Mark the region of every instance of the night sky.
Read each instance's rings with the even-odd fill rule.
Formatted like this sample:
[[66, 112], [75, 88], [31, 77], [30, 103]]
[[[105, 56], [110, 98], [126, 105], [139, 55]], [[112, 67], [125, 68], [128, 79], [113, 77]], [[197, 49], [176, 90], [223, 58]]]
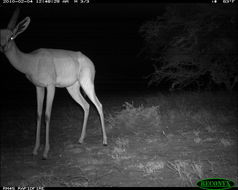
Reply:
[[[163, 13], [164, 8], [164, 4], [160, 3], [155, 4], [153, 3], [134, 4], [130, 3], [122, 4], [115, 3], [111, 4], [101, 3], [89, 3], [91, 4], [49, 5], [28, 5], [20, 6], [20, 15], [17, 22], [19, 22], [27, 16], [31, 17], [31, 23], [25, 32], [19, 35], [15, 41], [19, 49], [25, 52], [30, 52], [39, 48], [48, 48], [65, 49], [84, 52], [94, 63], [97, 71], [95, 81], [96, 85], [96, 89], [102, 90], [119, 89], [143, 89], [146, 85], [146, 80], [142, 78], [149, 74], [153, 68], [143, 57], [137, 55], [144, 46], [143, 40], [138, 31], [141, 25], [145, 22], [154, 18]], [[3, 84], [2, 87], [5, 91], [10, 90], [29, 89], [30, 84], [24, 75], [14, 69], [10, 64], [3, 54], [1, 54], [1, 76]], [[1, 8], [0, 17], [1, 28], [5, 28], [16, 7], [8, 5]]]

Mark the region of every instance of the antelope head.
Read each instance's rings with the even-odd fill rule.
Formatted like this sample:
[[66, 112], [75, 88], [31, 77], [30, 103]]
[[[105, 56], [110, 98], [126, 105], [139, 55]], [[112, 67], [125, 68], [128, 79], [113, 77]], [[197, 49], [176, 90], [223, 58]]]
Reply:
[[30, 18], [28, 17], [27, 17], [21, 21], [21, 22], [16, 25], [17, 19], [19, 15], [19, 8], [17, 8], [14, 12], [10, 20], [6, 29], [1, 29], [0, 32], [0, 51], [4, 53], [5, 52], [9, 50], [11, 48], [12, 42], [18, 35], [24, 31], [25, 31], [28, 26], [30, 22]]

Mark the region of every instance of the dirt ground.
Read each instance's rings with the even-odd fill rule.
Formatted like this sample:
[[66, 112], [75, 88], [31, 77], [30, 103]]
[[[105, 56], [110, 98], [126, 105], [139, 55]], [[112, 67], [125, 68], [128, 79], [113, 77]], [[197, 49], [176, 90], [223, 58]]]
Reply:
[[[161, 186], [195, 186], [198, 179], [217, 177], [227, 178], [233, 180], [237, 186], [237, 175], [238, 168], [237, 161], [237, 124], [234, 118], [223, 117], [223, 121], [209, 123], [211, 120], [206, 123], [186, 121], [185, 117], [179, 119], [175, 110], [167, 106], [167, 114], [160, 118], [162, 127], [157, 128], [144, 122], [128, 127], [122, 123], [113, 127], [108, 120], [109, 115], [120, 111], [124, 102], [134, 102], [134, 107], [141, 105], [148, 106], [160, 104], [160, 99], [155, 101], [150, 96], [130, 94], [126, 96], [99, 96], [103, 104], [106, 121], [106, 127], [108, 138], [108, 146], [103, 146], [99, 118], [95, 109], [91, 106], [85, 141], [82, 145], [77, 143], [81, 130], [83, 118], [83, 111], [66, 95], [61, 98], [55, 98], [51, 121], [50, 138], [51, 148], [48, 160], [42, 160], [42, 155], [44, 140], [44, 127], [42, 126], [40, 153], [36, 156], [31, 155], [34, 146], [35, 130], [35, 104], [34, 100], [22, 102], [11, 100], [3, 105], [4, 111], [1, 110], [1, 186], [24, 186], [93, 187], [97, 186], [108, 187], [117, 186], [121, 187], [128, 186], [146, 187]], [[194, 116], [196, 120], [200, 117], [203, 122], [203, 116]]]

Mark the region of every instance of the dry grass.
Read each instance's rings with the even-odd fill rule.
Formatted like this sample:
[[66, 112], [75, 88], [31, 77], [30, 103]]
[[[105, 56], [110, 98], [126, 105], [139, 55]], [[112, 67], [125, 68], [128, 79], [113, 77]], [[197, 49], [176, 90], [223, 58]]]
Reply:
[[153, 129], [158, 131], [162, 131], [161, 124], [161, 117], [159, 109], [159, 106], [157, 106], [145, 107], [142, 103], [139, 107], [134, 107], [133, 103], [131, 103], [125, 102], [122, 106], [122, 110], [108, 115], [106, 118], [106, 120], [109, 131], [111, 130], [115, 132], [117, 136], [119, 132], [119, 131], [123, 131], [122, 136], [133, 134], [133, 135], [138, 136], [144, 135], [149, 133], [151, 132], [146, 129]]
[[[127, 168], [133, 168], [141, 171], [145, 177], [165, 170], [165, 165], [178, 175], [183, 185], [188, 186], [194, 186], [196, 181], [205, 177], [209, 177], [206, 170], [214, 171], [214, 161], [207, 160], [211, 163], [205, 170], [206, 161], [194, 159], [176, 159], [173, 161], [167, 161], [156, 158], [151, 160], [149, 157], [144, 157], [147, 159], [139, 159], [138, 151], [142, 151], [145, 153], [149, 150], [151, 145], [157, 143], [161, 136], [155, 136], [159, 130], [170, 141], [171, 139], [176, 147], [175, 140], [177, 136], [173, 134], [180, 134], [188, 139], [192, 139], [191, 143], [198, 146], [203, 146], [209, 143], [220, 145], [226, 148], [231, 146], [236, 143], [230, 136], [226, 134], [223, 127], [237, 121], [235, 115], [237, 108], [235, 107], [230, 108], [231, 104], [233, 100], [218, 96], [213, 97], [207, 93], [203, 94], [191, 93], [186, 94], [166, 96], [160, 95], [157, 97], [152, 97], [146, 98], [145, 105], [142, 104], [136, 107], [131, 103], [125, 102], [122, 107], [121, 111], [108, 115], [107, 119], [107, 123], [110, 129], [113, 130], [120, 128], [125, 136], [126, 130], [131, 132], [130, 137], [125, 138], [121, 137], [116, 138], [115, 145], [112, 150], [112, 157], [116, 162], [120, 162], [132, 159], [137, 160], [136, 163], [131, 163]], [[135, 139], [144, 143], [139, 148], [132, 145]], [[181, 150], [180, 155], [188, 155], [188, 153]], [[221, 139], [221, 133], [223, 136]]]
[[195, 182], [198, 180], [203, 178], [203, 166], [201, 162], [197, 162], [188, 160], [176, 160], [172, 162], [168, 161], [167, 167], [168, 166], [173, 171], [178, 174], [180, 179], [186, 184], [190, 183], [191, 186], [195, 185], [194, 184], [194, 180]]
[[53, 173], [48, 173], [44, 172], [37, 175], [35, 175], [31, 177], [26, 180], [23, 180], [21, 181], [19, 186], [24, 187], [65, 187], [87, 187], [88, 185], [88, 181], [89, 181], [86, 177], [82, 175], [76, 176], [68, 176], [60, 177]]
[[[233, 170], [237, 168], [237, 157], [236, 152], [237, 140], [236, 136], [237, 130], [237, 102], [235, 96], [231, 95], [228, 99], [224, 94], [200, 93], [182, 93], [180, 94], [158, 94], [151, 96], [144, 97], [143, 103], [130, 103], [126, 101], [113, 112], [112, 111], [105, 115], [107, 135], [108, 133], [109, 146], [103, 147], [98, 143], [100, 134], [99, 127], [92, 128], [99, 123], [98, 116], [94, 113], [90, 115], [88, 138], [85, 139], [87, 145], [83, 146], [75, 145], [73, 139], [78, 139], [78, 133], [75, 133], [76, 129], [79, 130], [80, 120], [78, 109], [73, 103], [64, 107], [59, 106], [56, 114], [62, 114], [57, 116], [61, 120], [52, 121], [52, 128], [59, 126], [62, 131], [56, 133], [55, 142], [60, 144], [62, 152], [58, 153], [61, 157], [56, 157], [57, 161], [61, 158], [65, 162], [60, 165], [53, 160], [52, 167], [47, 168], [49, 172], [40, 173], [33, 175], [29, 179], [21, 181], [20, 185], [25, 186], [59, 186], [69, 187], [104, 186], [118, 186], [130, 184], [134, 185], [139, 184], [142, 186], [196, 186], [196, 181], [209, 177], [223, 177], [232, 179], [236, 179], [237, 173]], [[79, 170], [84, 169], [84, 173], [75, 174], [71, 173], [60, 175], [53, 170], [64, 165], [67, 172], [67, 164]], [[6, 172], [11, 166], [4, 165], [11, 157], [6, 154], [1, 156], [1, 163]], [[19, 127], [21, 130], [23, 124], [19, 123]], [[17, 158], [18, 163], [22, 158]], [[110, 111], [110, 107], [105, 109]]]

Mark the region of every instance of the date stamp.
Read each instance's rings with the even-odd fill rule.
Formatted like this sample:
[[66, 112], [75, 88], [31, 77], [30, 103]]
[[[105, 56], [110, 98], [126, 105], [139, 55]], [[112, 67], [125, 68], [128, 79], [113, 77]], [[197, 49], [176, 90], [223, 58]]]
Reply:
[[33, 3], [33, 0], [2, 0], [3, 2], [3, 3], [7, 4], [11, 4], [12, 2], [12, 4], [17, 3]]
[[3, 0], [1, 1], [5, 4], [14, 4], [19, 3], [17, 4], [22, 4], [26, 3], [27, 4], [31, 3], [42, 4], [49, 4], [53, 3], [53, 4], [57, 3], [61, 4], [59, 3], [66, 4], [70, 3], [79, 4], [89, 4], [90, 2], [90, 0]]

